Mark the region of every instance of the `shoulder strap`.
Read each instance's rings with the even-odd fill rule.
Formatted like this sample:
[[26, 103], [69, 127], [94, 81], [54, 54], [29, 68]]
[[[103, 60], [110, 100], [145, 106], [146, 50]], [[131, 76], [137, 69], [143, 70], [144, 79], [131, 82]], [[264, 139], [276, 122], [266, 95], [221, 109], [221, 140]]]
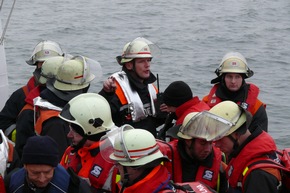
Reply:
[[285, 172], [290, 172], [290, 169], [285, 167], [282, 165], [278, 163], [273, 160], [266, 158], [260, 158], [262, 159], [257, 159], [251, 162], [244, 170], [242, 174], [243, 176], [243, 182], [244, 184], [245, 180], [247, 177], [251, 172], [252, 171], [256, 169], [262, 169], [269, 173], [273, 175], [279, 180], [281, 180], [281, 176], [280, 172], [277, 172], [277, 168], [279, 170], [287, 171]]

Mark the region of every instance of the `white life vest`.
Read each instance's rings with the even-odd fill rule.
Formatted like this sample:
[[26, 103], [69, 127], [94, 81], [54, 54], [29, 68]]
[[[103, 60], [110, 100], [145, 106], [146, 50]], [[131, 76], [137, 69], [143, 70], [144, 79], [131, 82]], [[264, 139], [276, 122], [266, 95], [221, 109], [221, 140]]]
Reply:
[[156, 116], [156, 111], [154, 103], [154, 99], [155, 101], [157, 99], [156, 90], [153, 85], [154, 84], [148, 84], [148, 88], [150, 96], [150, 100], [151, 112], [149, 112], [145, 109], [149, 109], [144, 106], [144, 105], [137, 91], [133, 90], [130, 85], [128, 78], [125, 72], [121, 70], [121, 72], [114, 73], [112, 76], [114, 77], [119, 84], [123, 92], [128, 103], [125, 107], [124, 105], [121, 110], [125, 108], [127, 108], [130, 110], [133, 122], [137, 122], [145, 118], [150, 115], [151, 116]]
[[8, 162], [9, 148], [8, 142], [6, 137], [2, 130], [0, 130], [0, 136], [2, 139], [2, 143], [0, 145], [0, 175], [4, 177]]

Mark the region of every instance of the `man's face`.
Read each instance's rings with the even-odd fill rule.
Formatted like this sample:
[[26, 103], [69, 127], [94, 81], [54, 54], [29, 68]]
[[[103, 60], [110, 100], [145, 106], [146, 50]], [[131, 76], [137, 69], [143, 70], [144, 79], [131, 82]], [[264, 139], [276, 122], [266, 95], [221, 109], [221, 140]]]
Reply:
[[149, 78], [150, 74], [150, 68], [151, 62], [151, 58], [137, 58], [133, 59], [135, 60], [133, 61], [128, 64], [130, 65], [127, 65], [127, 67], [129, 70], [133, 70], [134, 66], [133, 67], [133, 62], [135, 61], [135, 69], [134, 69], [136, 74], [142, 79], [144, 80], [148, 78]]
[[[124, 182], [125, 179], [129, 180], [128, 183], [128, 185], [131, 185], [134, 180], [136, 179], [142, 174], [143, 170], [144, 169], [138, 168], [138, 169], [130, 167], [123, 166], [117, 163], [115, 164], [118, 169], [119, 172], [121, 177], [121, 181]], [[125, 167], [126, 167], [126, 172], [128, 173], [125, 173], [124, 168]]]
[[241, 88], [243, 81], [242, 75], [237, 73], [227, 73], [225, 76], [225, 82], [227, 89], [233, 92], [237, 91]]
[[36, 63], [36, 67], [37, 69], [41, 69], [42, 65], [44, 62], [45, 61], [37, 61]]
[[203, 139], [199, 139], [197, 138], [193, 140], [187, 140], [185, 141], [186, 145], [186, 150], [189, 155], [194, 158], [199, 160], [203, 160], [207, 158], [210, 154], [212, 151], [212, 144], [214, 143], [205, 140]]
[[227, 155], [228, 155], [232, 152], [234, 144], [232, 140], [228, 137], [226, 136], [222, 138], [221, 139], [216, 141], [215, 144], [215, 146], [219, 147], [221, 151], [225, 153]]
[[84, 138], [79, 134], [69, 125], [70, 129], [69, 134], [68, 132], [67, 136], [71, 141], [72, 145], [78, 145], [78, 143]]
[[48, 165], [30, 164], [25, 164], [24, 167], [26, 169], [29, 182], [33, 183], [36, 187], [41, 188], [45, 188], [49, 183], [52, 179], [54, 174], [54, 167]]

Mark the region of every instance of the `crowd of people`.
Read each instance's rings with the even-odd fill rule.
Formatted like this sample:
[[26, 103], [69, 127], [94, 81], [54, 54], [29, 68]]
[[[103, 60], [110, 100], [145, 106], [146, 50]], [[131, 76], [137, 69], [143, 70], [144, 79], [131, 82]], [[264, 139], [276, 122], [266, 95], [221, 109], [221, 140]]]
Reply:
[[39, 42], [35, 47], [27, 63], [37, 67], [26, 85], [13, 92], [0, 113], [0, 163], [0, 193], [24, 193], [80, 192], [93, 193], [108, 192], [117, 193], [198, 192], [239, 193], [281, 193], [281, 171], [272, 167], [255, 169], [244, 175], [252, 160], [270, 159], [279, 162], [275, 141], [268, 133], [268, 121], [265, 103], [259, 100], [259, 86], [245, 81], [255, 73], [249, 68], [246, 58], [238, 52], [230, 52], [225, 54], [215, 72], [217, 77], [210, 81], [213, 85], [208, 94], [200, 98], [194, 95], [188, 83], [181, 80], [176, 80], [169, 84], [162, 94], [155, 83], [157, 79], [150, 68], [154, 56], [160, 51], [157, 45], [141, 36], [125, 44], [121, 55], [115, 58], [121, 68], [106, 79], [101, 90], [97, 94], [89, 91], [91, 82], [96, 77], [91, 67], [101, 69], [101, 65], [96, 61], [81, 55], [72, 55], [63, 52], [60, 44], [48, 40]]

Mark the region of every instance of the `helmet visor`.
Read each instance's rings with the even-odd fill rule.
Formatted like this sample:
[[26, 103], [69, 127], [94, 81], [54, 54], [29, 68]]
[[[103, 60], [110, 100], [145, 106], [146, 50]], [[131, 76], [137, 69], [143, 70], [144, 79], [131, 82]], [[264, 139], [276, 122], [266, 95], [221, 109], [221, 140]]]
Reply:
[[129, 154], [127, 149], [125, 146], [123, 138], [123, 132], [126, 130], [134, 129], [132, 126], [128, 125], [124, 125], [121, 127], [117, 128], [110, 131], [105, 135], [101, 137], [100, 142], [100, 151], [102, 156], [106, 161], [110, 163], [112, 163], [116, 162], [109, 157], [113, 154], [114, 154], [114, 145], [116, 141], [120, 141], [121, 146], [126, 158], [130, 159], [129, 156]]
[[[82, 64], [83, 62], [83, 74], [81, 82], [82, 84], [87, 83], [89, 83], [96, 78], [97, 80], [101, 79], [102, 75], [102, 69], [100, 63], [92, 59], [82, 56], [78, 55], [80, 56], [74, 56], [72, 59], [72, 60], [76, 60], [81, 62]], [[77, 80], [75, 84], [79, 84], [79, 82]], [[92, 73], [93, 72], [95, 73]]]
[[184, 135], [189, 136], [193, 138], [199, 138], [204, 139], [208, 141], [214, 141], [220, 139], [225, 136], [225, 135], [234, 124], [233, 123], [226, 120], [207, 111], [203, 111], [192, 117], [185, 126], [181, 126], [179, 132], [180, 132]]

